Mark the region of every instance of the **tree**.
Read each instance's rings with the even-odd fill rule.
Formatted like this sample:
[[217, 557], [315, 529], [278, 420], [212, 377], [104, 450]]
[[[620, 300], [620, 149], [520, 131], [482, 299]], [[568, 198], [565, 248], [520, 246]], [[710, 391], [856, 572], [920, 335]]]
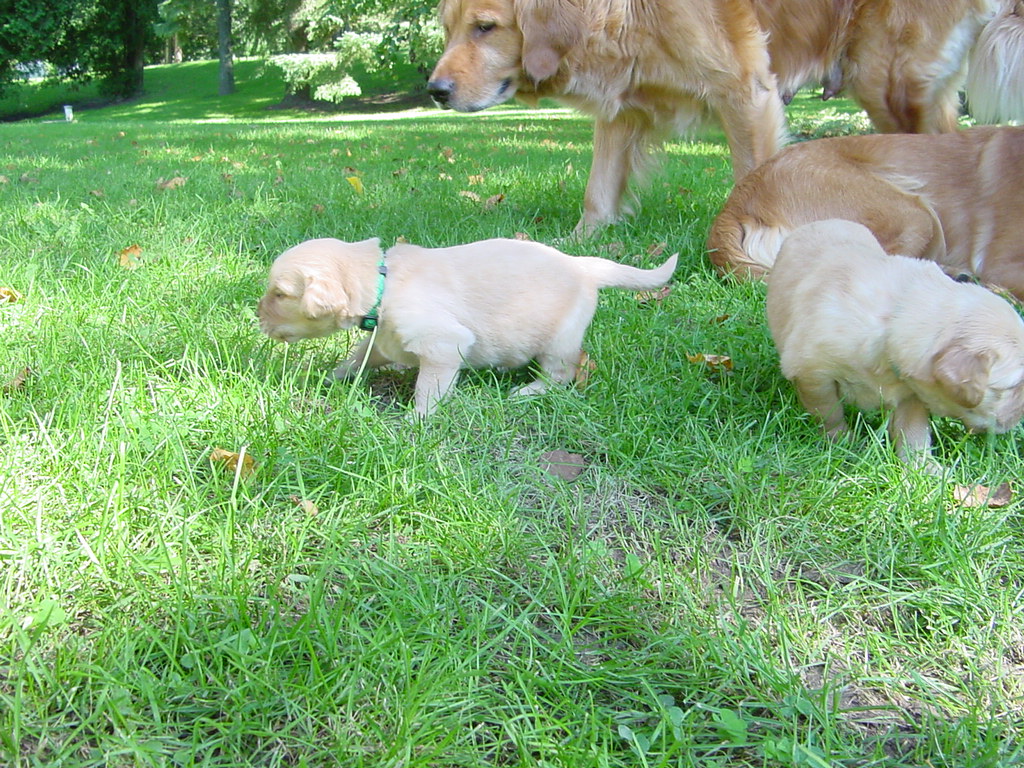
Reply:
[[219, 95], [228, 95], [234, 93], [235, 87], [233, 68], [232, 37], [232, 0], [217, 0], [218, 12], [217, 27], [219, 44], [218, 48], [219, 56]]
[[120, 97], [132, 96], [141, 90], [144, 64], [150, 43], [154, 41], [153, 23], [157, 16], [157, 0], [49, 0], [45, 4], [26, 0], [0, 0], [0, 88], [18, 77], [20, 67], [32, 62], [46, 62], [59, 77], [84, 80], [98, 78], [103, 94]]

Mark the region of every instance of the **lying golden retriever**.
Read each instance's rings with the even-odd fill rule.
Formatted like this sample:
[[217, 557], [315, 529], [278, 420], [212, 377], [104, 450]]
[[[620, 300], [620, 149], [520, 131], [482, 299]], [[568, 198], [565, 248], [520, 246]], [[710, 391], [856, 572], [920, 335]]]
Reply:
[[971, 430], [1004, 432], [1016, 425], [1024, 414], [1024, 323], [1008, 302], [980, 286], [950, 280], [934, 263], [886, 254], [868, 229], [854, 222], [831, 219], [803, 225], [785, 239], [769, 279], [766, 305], [768, 323], [778, 350], [783, 375], [794, 383], [803, 407], [822, 422], [826, 434], [833, 439], [847, 430], [841, 398], [845, 397], [863, 409], [892, 408], [888, 433], [899, 458], [931, 470], [929, 414], [958, 418]]
[[[987, 22], [1003, 9], [997, 43], [984, 49], [990, 53], [1004, 51], [973, 87], [987, 92], [987, 104], [1020, 104], [1024, 99], [1009, 99], [1007, 93], [1024, 94], [1024, 81], [1004, 77], [1006, 71], [1024, 67], [1024, 37], [1014, 32], [1023, 28], [1014, 0], [441, 0], [441, 15], [448, 43], [430, 78], [427, 89], [439, 105], [466, 112], [485, 109], [517, 96], [528, 102], [551, 96], [595, 117], [593, 162], [577, 232], [588, 232], [621, 216], [629, 180], [643, 166], [648, 148], [664, 137], [690, 129], [707, 114], [719, 118], [731, 150], [733, 173], [737, 180], [776, 152], [785, 140], [785, 119], [778, 90], [790, 94], [804, 84], [821, 78], [829, 94], [844, 89], [861, 102], [880, 131], [921, 132], [947, 131], [956, 128], [957, 96], [969, 50]], [[1020, 113], [990, 117], [1024, 117], [1024, 107]]]
[[805, 223], [838, 217], [856, 221], [869, 228], [887, 252], [936, 261], [950, 274], [968, 273], [991, 285], [1001, 287], [1024, 299], [1024, 127], [976, 127], [951, 133], [932, 135], [865, 135], [816, 140], [789, 146], [738, 183], [711, 227], [708, 242], [711, 260], [722, 273], [758, 277], [769, 272], [785, 235]]
[[392, 363], [419, 369], [415, 390], [416, 413], [427, 416], [454, 384], [462, 367], [520, 367], [535, 359], [542, 376], [512, 392], [517, 395], [542, 393], [550, 382], [561, 384], [574, 380], [581, 357], [581, 342], [596, 309], [598, 289], [608, 286], [644, 291], [662, 286], [672, 275], [678, 258], [675, 254], [657, 269], [644, 270], [595, 257], [574, 257], [536, 242], [494, 239], [454, 247], [429, 249], [407, 244], [396, 245], [383, 254], [376, 238], [351, 244], [330, 238], [306, 241], [282, 253], [271, 267], [268, 289], [257, 307], [262, 331], [273, 338], [287, 342], [323, 336], [351, 327], [376, 328], [334, 372], [338, 379], [355, 375], [363, 368], [375, 368]]

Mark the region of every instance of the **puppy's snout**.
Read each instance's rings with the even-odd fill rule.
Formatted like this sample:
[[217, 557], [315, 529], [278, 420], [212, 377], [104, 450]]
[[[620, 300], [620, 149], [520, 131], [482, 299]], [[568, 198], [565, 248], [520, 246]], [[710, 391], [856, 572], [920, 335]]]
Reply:
[[440, 107], [447, 108], [451, 97], [455, 89], [454, 81], [450, 78], [437, 78], [439, 79], [429, 81], [427, 85], [427, 92], [435, 103]]

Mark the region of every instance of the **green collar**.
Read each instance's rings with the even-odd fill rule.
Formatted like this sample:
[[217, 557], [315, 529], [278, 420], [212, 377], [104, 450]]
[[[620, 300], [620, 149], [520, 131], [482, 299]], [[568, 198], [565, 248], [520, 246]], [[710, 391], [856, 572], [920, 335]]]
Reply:
[[379, 318], [379, 308], [382, 300], [387, 272], [387, 268], [385, 265], [385, 257], [382, 253], [378, 266], [378, 272], [377, 293], [375, 302], [367, 314], [360, 321], [359, 326], [362, 330], [371, 331], [377, 327]]

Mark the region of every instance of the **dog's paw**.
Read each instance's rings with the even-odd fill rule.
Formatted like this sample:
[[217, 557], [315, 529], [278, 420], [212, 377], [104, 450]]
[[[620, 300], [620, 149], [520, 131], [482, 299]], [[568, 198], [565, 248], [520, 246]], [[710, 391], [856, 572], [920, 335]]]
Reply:
[[335, 381], [348, 380], [354, 378], [358, 375], [361, 366], [358, 362], [346, 360], [337, 366], [330, 375]]
[[548, 383], [539, 379], [516, 388], [510, 392], [509, 397], [519, 397], [537, 395], [541, 394], [546, 391], [549, 387]]

